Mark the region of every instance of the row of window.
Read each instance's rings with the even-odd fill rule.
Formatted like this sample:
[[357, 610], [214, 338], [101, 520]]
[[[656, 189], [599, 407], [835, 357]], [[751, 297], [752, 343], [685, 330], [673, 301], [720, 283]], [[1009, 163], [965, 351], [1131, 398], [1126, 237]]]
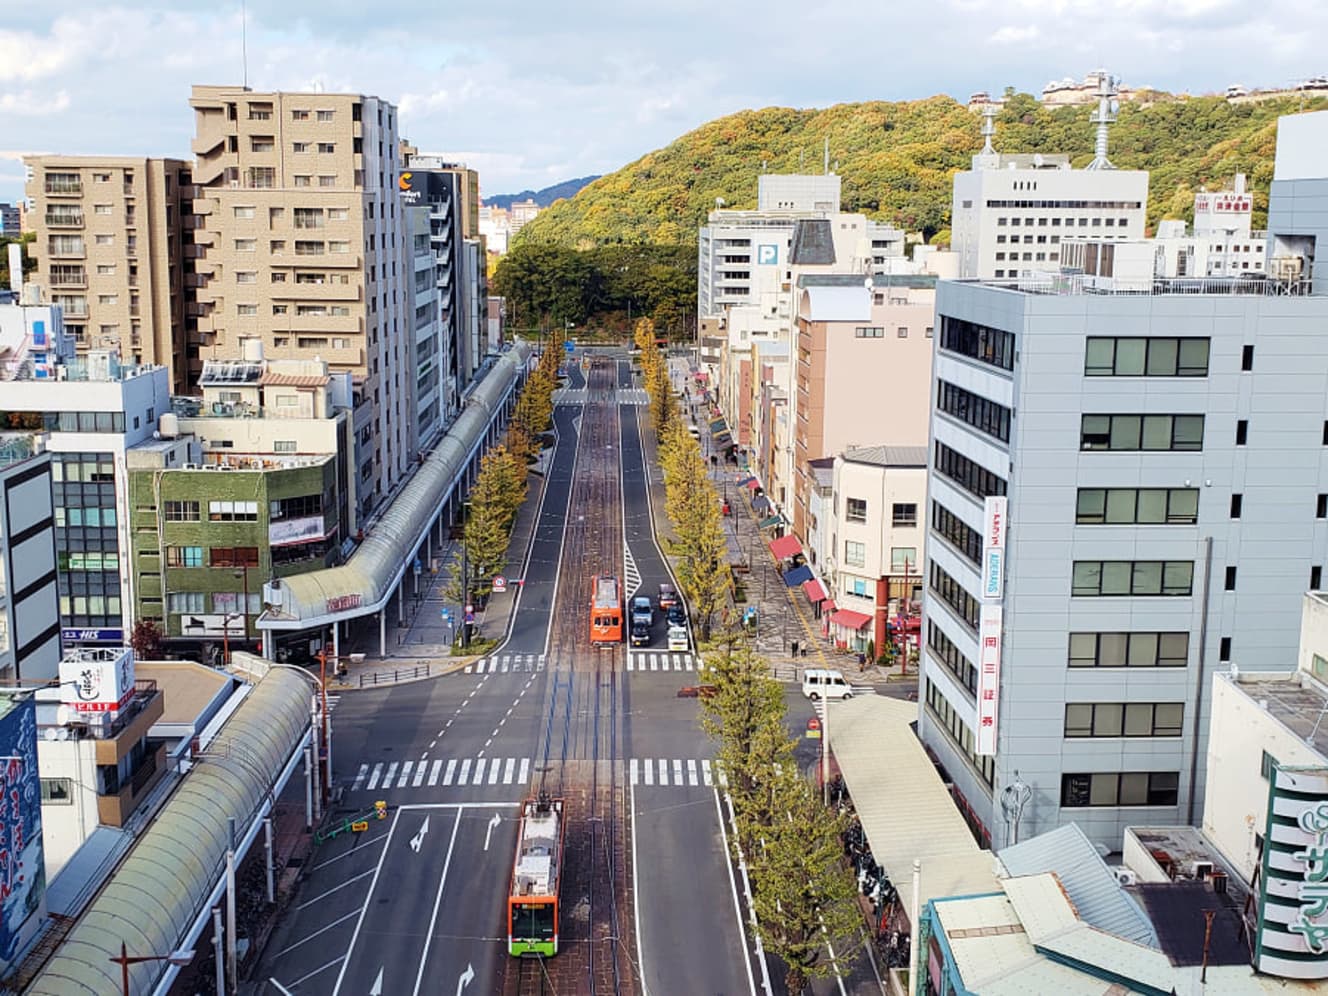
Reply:
[[1184, 597], [1192, 595], [1193, 561], [1075, 561], [1073, 565], [1072, 595], [1078, 597], [1117, 596], [1160, 596]]
[[118, 620], [121, 614], [121, 598], [117, 595], [61, 595], [59, 601], [61, 618], [66, 621], [72, 621], [80, 617], [100, 617]]
[[1069, 634], [1068, 651], [1068, 666], [1113, 668], [1126, 667], [1185, 667], [1188, 659], [1189, 632], [1181, 631], [1171, 632], [1073, 632]]
[[[259, 563], [258, 547], [211, 547], [208, 551], [207, 565], [211, 567], [257, 567]], [[204, 566], [203, 546], [168, 546], [166, 552], [167, 567], [179, 568], [200, 567]]]
[[944, 730], [974, 771], [990, 789], [994, 784], [994, 757], [976, 755], [973, 734], [936, 685], [924, 679], [926, 690], [924, 698], [928, 709], [939, 726]]
[[60, 551], [57, 556], [57, 563], [59, 571], [119, 571], [119, 554], [115, 552], [81, 551]]
[[323, 496], [318, 494], [291, 497], [269, 501], [269, 517], [271, 521], [278, 521], [316, 516], [321, 514], [323, 510]]
[[927, 644], [934, 657], [946, 667], [971, 694], [976, 695], [977, 674], [975, 666], [968, 659], [940, 628], [928, 621]]
[[1132, 703], [1067, 703], [1065, 707], [1065, 738], [1178, 737], [1182, 735], [1184, 703]]
[[931, 525], [933, 530], [944, 538], [976, 566], [980, 566], [982, 542], [980, 534], [952, 512], [937, 502], [933, 500]]
[[1002, 442], [1008, 443], [1010, 438], [1011, 416], [1010, 409], [943, 380], [938, 380], [937, 409], [971, 426]]
[[1081, 425], [1081, 450], [1154, 451], [1197, 451], [1202, 449], [1204, 426], [1204, 415], [1084, 414]]
[[938, 565], [935, 561], [931, 561], [929, 583], [931, 591], [949, 606], [976, 634], [979, 624], [979, 602], [965, 588]]
[[[990, 199], [986, 201], [987, 208], [1013, 208], [1103, 210], [1139, 210], [1142, 206], [1141, 202], [1073, 199], [1040, 199], [1024, 200]], [[1005, 219], [1000, 217], [997, 224], [1005, 224]], [[1014, 218], [1013, 223], [1017, 225], [1020, 219]], [[1028, 218], [1028, 224], [1032, 224], [1034, 219]], [[1039, 224], [1046, 220], [1039, 218]]]
[[1210, 347], [1209, 338], [1150, 337], [1087, 337], [1084, 376], [1122, 376], [1205, 377], [1208, 372]]
[[1068, 808], [1140, 806], [1170, 807], [1177, 805], [1179, 776], [1177, 772], [1113, 772], [1109, 773], [1067, 773], [1062, 776], [1061, 805]]
[[1013, 333], [981, 325], [976, 323], [947, 316], [942, 316], [941, 348], [1005, 370], [1013, 370], [1015, 355], [1015, 337]]
[[54, 511], [54, 518], [56, 527], [117, 527], [117, 515], [115, 508], [74, 508], [56, 507]]
[[1076, 511], [1076, 524], [1194, 524], [1197, 520], [1199, 490], [1192, 488], [1083, 488], [1078, 491]]
[[1007, 492], [1007, 481], [965, 456], [938, 441], [935, 445], [934, 461], [937, 472], [944, 476], [979, 499], [983, 499], [989, 496], [1004, 496]]

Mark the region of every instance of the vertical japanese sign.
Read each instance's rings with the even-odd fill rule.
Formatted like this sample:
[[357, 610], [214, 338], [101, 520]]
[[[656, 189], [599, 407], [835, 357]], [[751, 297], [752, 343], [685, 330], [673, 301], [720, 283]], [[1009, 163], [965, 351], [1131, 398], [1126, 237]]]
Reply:
[[982, 579], [984, 601], [999, 601], [1003, 593], [1003, 585], [1005, 541], [1008, 519], [1008, 499], [1003, 496], [988, 496], [984, 501], [984, 521]]
[[0, 719], [0, 790], [0, 963], [12, 961], [18, 954], [24, 926], [31, 917], [40, 913], [45, 890], [45, 880], [41, 830], [41, 794], [36, 751], [35, 703], [28, 696]]
[[1328, 769], [1273, 766], [1270, 788], [1260, 893], [1255, 965], [1258, 971], [1276, 976], [1300, 979], [1328, 979]]
[[1002, 617], [1002, 607], [998, 604], [984, 604], [980, 608], [978, 679], [977, 690], [977, 709], [976, 754], [983, 756], [994, 756], [996, 751], [998, 715]]

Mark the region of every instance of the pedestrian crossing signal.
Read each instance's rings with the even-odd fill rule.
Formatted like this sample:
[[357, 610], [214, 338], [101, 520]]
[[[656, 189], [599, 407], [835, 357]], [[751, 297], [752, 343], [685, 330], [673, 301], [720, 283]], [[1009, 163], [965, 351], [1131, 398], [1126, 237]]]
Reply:
[[375, 815], [378, 820], [382, 820], [386, 818], [387, 814], [387, 803], [381, 800], [375, 802], [374, 806], [375, 810]]

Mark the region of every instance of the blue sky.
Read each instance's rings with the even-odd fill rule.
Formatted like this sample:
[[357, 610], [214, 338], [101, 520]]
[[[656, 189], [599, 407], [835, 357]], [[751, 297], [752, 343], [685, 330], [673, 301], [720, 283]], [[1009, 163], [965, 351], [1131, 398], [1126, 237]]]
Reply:
[[[248, 0], [248, 81], [257, 89], [352, 91], [376, 94], [400, 105], [403, 133], [422, 150], [450, 155], [479, 169], [484, 193], [512, 192], [586, 174], [609, 172], [712, 118], [751, 106], [814, 106], [869, 99], [905, 99], [1016, 87], [1037, 92], [1047, 81], [1105, 66], [1131, 84], [1203, 93], [1235, 83], [1273, 86], [1328, 72], [1328, 59], [1315, 52], [1315, 43], [1328, 36], [1328, 4], [1318, 0], [937, 0], [922, 4], [789, 0], [640, 2], [492, 0], [488, 3], [379, 5], [345, 0]], [[239, 83], [242, 70], [240, 0], [28, 3], [0, 0], [0, 201], [21, 196], [23, 152], [188, 155], [193, 122], [187, 99], [191, 83]]]

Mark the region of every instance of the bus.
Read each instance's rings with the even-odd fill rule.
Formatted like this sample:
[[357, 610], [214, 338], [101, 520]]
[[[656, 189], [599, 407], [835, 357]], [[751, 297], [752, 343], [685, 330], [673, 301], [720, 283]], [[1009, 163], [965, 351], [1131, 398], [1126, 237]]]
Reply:
[[609, 575], [599, 575], [593, 579], [592, 600], [590, 614], [590, 640], [592, 644], [621, 643], [624, 637], [623, 608], [620, 586], [617, 577]]
[[564, 800], [541, 793], [537, 798], [525, 800], [520, 809], [516, 852], [509, 893], [507, 935], [509, 954], [514, 957], [552, 957], [557, 953], [560, 921], [559, 892], [563, 858]]

